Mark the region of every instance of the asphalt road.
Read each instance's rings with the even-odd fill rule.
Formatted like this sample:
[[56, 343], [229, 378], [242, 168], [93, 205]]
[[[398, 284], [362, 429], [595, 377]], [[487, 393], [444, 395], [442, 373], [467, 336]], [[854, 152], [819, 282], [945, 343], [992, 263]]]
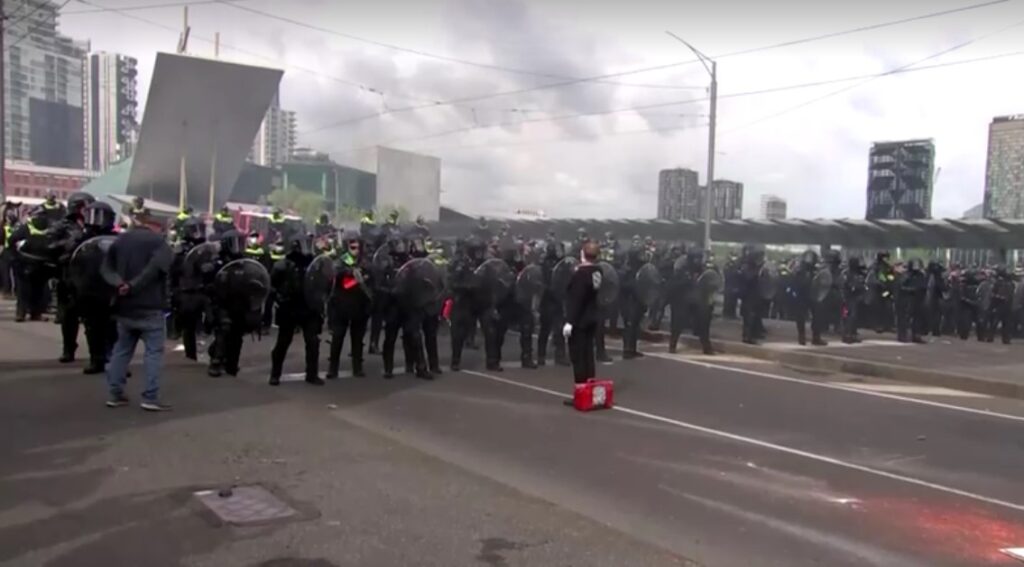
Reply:
[[[431, 383], [403, 375], [389, 382], [379, 378], [379, 360], [371, 361], [369, 379], [343, 378], [319, 389], [291, 380], [275, 390], [265, 385], [269, 342], [246, 346], [243, 374], [238, 380], [208, 380], [196, 369], [174, 368], [168, 395], [181, 409], [159, 426], [143, 426], [162, 444], [149, 447], [144, 436], [123, 431], [145, 421], [137, 412], [112, 424], [92, 425], [94, 417], [71, 417], [88, 396], [79, 385], [66, 392], [68, 377], [40, 376], [37, 369], [0, 379], [0, 423], [8, 432], [14, 473], [0, 475], [0, 496], [8, 510], [0, 513], [0, 559], [15, 565], [90, 565], [79, 559], [103, 557], [97, 542], [116, 545], [113, 527], [139, 535], [163, 526], [110, 519], [172, 511], [177, 539], [158, 548], [177, 565], [257, 565], [276, 556], [324, 558], [324, 565], [625, 565], [696, 564], [714, 566], [952, 566], [1023, 565], [999, 550], [1024, 546], [1024, 504], [1019, 478], [1024, 468], [1024, 404], [904, 385], [804, 374], [758, 361], [656, 353], [643, 359], [600, 366], [602, 376], [615, 379], [617, 410], [580, 414], [560, 403], [571, 387], [568, 368], [484, 372], [474, 352], [461, 373], [448, 372]], [[320, 519], [294, 523], [257, 541], [249, 532], [212, 532], [165, 501], [151, 507], [139, 494], [179, 494], [230, 475], [276, 484], [320, 512]], [[41, 457], [53, 467], [40, 446], [72, 451], [83, 442], [108, 445], [88, 461], [122, 479], [115, 483], [80, 476], [52, 494], [30, 472]], [[39, 531], [50, 510], [74, 538], [35, 534], [38, 550], [25, 542], [34, 533], [13, 510], [36, 518]], [[104, 528], [82, 534], [67, 526], [95, 517]], [[298, 340], [289, 361], [291, 371], [301, 371]], [[517, 359], [516, 341], [509, 340], [505, 359]], [[116, 499], [106, 515], [100, 495]]]

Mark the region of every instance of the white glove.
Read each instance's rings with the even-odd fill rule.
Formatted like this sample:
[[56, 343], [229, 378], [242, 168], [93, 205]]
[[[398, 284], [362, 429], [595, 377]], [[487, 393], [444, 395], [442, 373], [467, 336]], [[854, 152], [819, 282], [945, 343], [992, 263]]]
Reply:
[[570, 323], [565, 323], [562, 330], [563, 336], [563, 337], [567, 339], [571, 336], [573, 328], [572, 324]]

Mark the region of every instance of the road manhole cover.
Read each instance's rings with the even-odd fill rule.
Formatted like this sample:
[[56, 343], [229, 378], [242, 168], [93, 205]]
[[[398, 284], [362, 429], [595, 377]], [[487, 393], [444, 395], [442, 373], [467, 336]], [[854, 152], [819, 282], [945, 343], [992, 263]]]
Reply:
[[261, 486], [244, 486], [226, 490], [204, 490], [193, 493], [197, 499], [223, 522], [236, 525], [244, 525], [269, 522], [290, 519], [298, 515], [298, 511]]

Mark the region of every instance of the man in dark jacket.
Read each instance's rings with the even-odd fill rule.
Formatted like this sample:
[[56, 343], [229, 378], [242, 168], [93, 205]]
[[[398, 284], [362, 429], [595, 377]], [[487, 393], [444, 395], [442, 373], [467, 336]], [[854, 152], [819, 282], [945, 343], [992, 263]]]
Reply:
[[599, 258], [599, 247], [594, 241], [588, 241], [582, 245], [582, 263], [574, 273], [569, 283], [566, 300], [566, 321], [563, 327], [563, 335], [568, 341], [570, 358], [576, 383], [584, 383], [596, 375], [595, 338], [600, 310], [597, 301], [597, 295], [601, 285], [602, 272], [596, 264]]
[[127, 368], [139, 339], [143, 341], [145, 350], [144, 357], [145, 385], [142, 394], [141, 409], [148, 411], [166, 411], [171, 407], [160, 402], [159, 394], [162, 363], [166, 330], [163, 311], [168, 307], [167, 280], [172, 258], [171, 250], [160, 231], [160, 221], [145, 213], [134, 216], [132, 228], [120, 235], [108, 252], [103, 265], [103, 276], [117, 291], [113, 309], [117, 323], [117, 341], [107, 368], [109, 395], [107, 406], [113, 408], [125, 406], [130, 402], [124, 393]]

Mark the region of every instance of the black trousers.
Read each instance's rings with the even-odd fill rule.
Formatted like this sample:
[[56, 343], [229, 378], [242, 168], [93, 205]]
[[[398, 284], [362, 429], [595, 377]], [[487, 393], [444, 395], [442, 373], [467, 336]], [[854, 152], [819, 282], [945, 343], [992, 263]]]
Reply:
[[926, 330], [924, 302], [922, 297], [905, 293], [901, 293], [896, 302], [897, 335], [899, 340], [903, 341], [910, 340], [919, 340]]
[[440, 326], [440, 316], [436, 314], [432, 314], [428, 313], [423, 319], [422, 328], [424, 349], [426, 353], [426, 357], [428, 368], [431, 372], [440, 373], [440, 368], [438, 342], [438, 333]]
[[763, 330], [763, 323], [762, 319], [763, 313], [764, 303], [755, 293], [750, 293], [743, 297], [740, 309], [743, 323], [742, 328], [742, 339], [747, 342], [756, 340], [761, 337], [761, 333]]
[[874, 306], [874, 320], [875, 330], [881, 332], [890, 332], [893, 327], [894, 305], [892, 297], [882, 297], [880, 296], [876, 298]]
[[1010, 304], [994, 301], [987, 318], [987, 324], [986, 340], [990, 342], [994, 339], [997, 326], [1000, 330], [1000, 337], [1003, 344], [1011, 344], [1011, 340], [1014, 332], [1014, 315]]
[[382, 352], [383, 356], [384, 374], [391, 375], [394, 371], [394, 352], [400, 332], [403, 342], [403, 348], [405, 356], [406, 366], [419, 374], [426, 370], [421, 333], [423, 322], [423, 313], [419, 311], [405, 311], [397, 304], [389, 301], [384, 318], [384, 340]]
[[13, 269], [13, 258], [14, 252], [6, 247], [3, 251], [0, 251], [0, 294], [8, 294], [12, 293], [14, 289]]
[[809, 301], [795, 300], [790, 304], [792, 314], [796, 325], [798, 336], [798, 342], [803, 345], [806, 341], [806, 323], [809, 315], [811, 320], [812, 341], [821, 341], [821, 335], [826, 326], [825, 322], [824, 303], [816, 303]]
[[226, 370], [229, 374], [236, 374], [240, 368], [240, 356], [245, 333], [245, 329], [241, 320], [236, 320], [230, 315], [219, 309], [214, 309], [214, 339], [209, 348], [210, 361], [209, 365], [210, 371]]
[[972, 325], [974, 325], [978, 341], [984, 341], [986, 337], [986, 332], [984, 323], [985, 319], [979, 308], [975, 305], [967, 303], [962, 303], [959, 307], [959, 314], [957, 322], [957, 334], [963, 340], [967, 340], [970, 336]]
[[623, 320], [623, 355], [638, 354], [638, 346], [641, 323], [645, 312], [645, 306], [637, 297], [630, 293], [628, 293], [623, 296], [621, 303]]
[[369, 344], [371, 349], [375, 351], [379, 348], [381, 332], [384, 328], [388, 308], [387, 301], [382, 295], [378, 295], [372, 303], [370, 317], [370, 331]]
[[736, 319], [736, 314], [739, 296], [738, 292], [727, 285], [723, 297], [723, 317], [730, 319]]
[[519, 334], [520, 358], [522, 363], [533, 362], [533, 336], [535, 329], [535, 323], [532, 311], [527, 307], [517, 304], [507, 306], [502, 310], [497, 326], [497, 333], [499, 362], [504, 345], [504, 339], [509, 329], [515, 329]]
[[562, 308], [556, 301], [546, 301], [541, 304], [536, 355], [538, 364], [546, 364], [546, 358], [549, 342], [554, 342], [554, 359], [557, 364], [566, 361], [566, 346], [562, 331], [564, 320]]
[[670, 350], [675, 351], [678, 346], [678, 340], [687, 326], [691, 328], [694, 336], [700, 340], [702, 347], [705, 352], [711, 351], [710, 332], [713, 305], [692, 301], [688, 301], [685, 294], [680, 293], [678, 297], [673, 297], [670, 306], [671, 311], [670, 328]]
[[452, 366], [460, 366], [462, 353], [470, 333], [478, 322], [484, 338], [485, 354], [487, 366], [492, 368], [500, 363], [500, 345], [498, 339], [496, 315], [469, 303], [469, 301], [456, 298], [452, 311]]
[[861, 304], [859, 299], [852, 299], [844, 304], [844, 311], [842, 321], [842, 339], [848, 341], [855, 340], [858, 336], [858, 318], [860, 314], [860, 306]]
[[43, 266], [29, 265], [20, 261], [15, 263], [16, 293], [17, 293], [16, 314], [19, 318], [28, 317], [35, 319], [41, 318], [46, 309], [48, 289], [49, 271]]
[[206, 297], [199, 293], [190, 292], [186, 293], [182, 292], [179, 298], [179, 310], [176, 315], [178, 328], [180, 332], [186, 358], [193, 360], [197, 360], [198, 353], [197, 348], [197, 335], [208, 307]]
[[596, 376], [595, 336], [597, 325], [592, 323], [574, 328], [568, 340], [569, 348], [569, 354], [572, 366], [575, 383], [583, 383]]
[[278, 320], [278, 333], [271, 355], [271, 378], [280, 378], [283, 371], [283, 365], [297, 329], [301, 328], [305, 347], [305, 374], [307, 379], [314, 379], [318, 377], [319, 369], [320, 341], [320, 334], [322, 327], [322, 317], [301, 310], [295, 314], [284, 314], [291, 309], [285, 307], [279, 311]]
[[73, 358], [78, 346], [77, 339], [80, 327], [80, 315], [78, 305], [75, 300], [71, 286], [62, 278], [57, 283], [57, 310], [60, 323], [62, 339], [62, 355]]
[[328, 376], [337, 376], [340, 364], [340, 359], [346, 334], [350, 336], [351, 345], [350, 350], [352, 361], [352, 371], [358, 373], [363, 371], [364, 342], [369, 315], [369, 303], [360, 305], [352, 304], [333, 310], [331, 326], [331, 345], [329, 357]]

